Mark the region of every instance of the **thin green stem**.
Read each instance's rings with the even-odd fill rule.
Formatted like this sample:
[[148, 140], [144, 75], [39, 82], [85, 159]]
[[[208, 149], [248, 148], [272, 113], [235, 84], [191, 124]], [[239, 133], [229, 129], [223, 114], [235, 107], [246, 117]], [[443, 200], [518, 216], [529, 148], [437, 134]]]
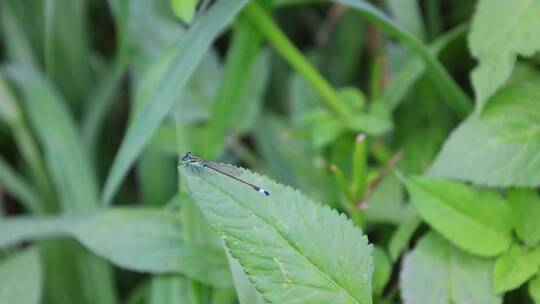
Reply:
[[225, 64], [223, 78], [221, 82], [215, 102], [212, 108], [207, 130], [206, 139], [207, 149], [203, 150], [203, 157], [211, 159], [219, 155], [224, 146], [224, 142], [223, 138], [231, 122], [233, 112], [240, 101], [242, 93], [248, 81], [254, 66], [255, 61], [259, 52], [262, 38], [259, 32], [254, 29], [245, 19], [241, 13], [235, 24], [231, 48], [228, 52]]
[[452, 78], [443, 66], [431, 52], [425, 44], [417, 38], [408, 32], [403, 30], [392, 20], [385, 15], [379, 10], [368, 2], [359, 0], [337, 0], [335, 1], [352, 7], [359, 10], [366, 19], [372, 22], [381, 29], [399, 40], [419, 56], [423, 60], [427, 67], [436, 84], [442, 92], [446, 95], [449, 106], [458, 114], [463, 117], [467, 115], [472, 110], [472, 104], [470, 99]]
[[330, 108], [342, 117], [347, 117], [349, 112], [347, 105], [340, 97], [338, 93], [307, 59], [303, 55], [286, 36], [256, 1], [252, 1], [245, 8], [246, 14], [252, 23], [269, 41], [275, 49], [284, 59], [288, 61], [291, 66], [307, 80], [314, 89], [323, 99]]

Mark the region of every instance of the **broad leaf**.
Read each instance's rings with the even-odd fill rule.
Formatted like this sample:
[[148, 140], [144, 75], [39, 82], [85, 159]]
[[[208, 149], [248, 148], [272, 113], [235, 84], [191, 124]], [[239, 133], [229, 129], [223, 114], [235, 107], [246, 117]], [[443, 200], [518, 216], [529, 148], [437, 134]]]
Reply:
[[472, 82], [476, 95], [476, 108], [478, 112], [482, 110], [491, 95], [504, 84], [511, 74], [517, 56], [531, 56], [540, 49], [540, 38], [537, 34], [540, 30], [540, 0], [515, 0], [511, 1], [497, 0], [480, 0], [478, 4], [469, 37], [469, 45], [473, 56], [478, 59], [479, 65], [472, 71]]
[[11, 218], [0, 222], [0, 247], [28, 240], [33, 240], [57, 237], [73, 236], [77, 239], [91, 251], [120, 267], [135, 271], [157, 273], [181, 273], [207, 284], [218, 287], [231, 287], [232, 283], [228, 269], [227, 261], [221, 249], [183, 242], [179, 217], [173, 213], [161, 210], [149, 209], [112, 209], [87, 216], [44, 217], [40, 218], [24, 217]]
[[430, 175], [455, 178], [479, 184], [497, 187], [519, 186], [528, 187], [535, 187], [540, 185], [540, 160], [538, 153], [540, 145], [540, 80], [538, 77], [530, 81], [514, 85], [505, 89], [492, 98], [481, 114], [471, 117], [461, 124], [451, 135], [442, 148], [431, 169]]
[[171, 4], [174, 12], [176, 16], [180, 18], [183, 21], [190, 24], [195, 14], [197, 2], [197, 0], [171, 0]]
[[30, 248], [16, 253], [1, 261], [0, 266], [0, 303], [35, 304], [41, 303], [42, 277], [42, 272], [40, 259], [38, 251], [34, 248]]
[[182, 41], [182, 47], [178, 48], [168, 67], [164, 70], [159, 79], [147, 94], [139, 115], [133, 119], [116, 156], [108, 176], [102, 196], [102, 201], [105, 205], [110, 203], [122, 180], [137, 157], [165, 117], [170, 113], [175, 103], [182, 94], [186, 83], [212, 42], [225, 27], [230, 19], [244, 6], [247, 0], [230, 0], [226, 1], [219, 1], [194, 23]]
[[235, 259], [229, 254], [228, 257], [229, 261], [229, 265], [232, 275], [236, 292], [238, 298], [239, 304], [262, 304], [266, 303], [259, 292], [255, 288], [248, 278], [239, 262]]
[[266, 197], [244, 184], [219, 174], [212, 174], [206, 171], [195, 172], [181, 165], [180, 169], [199, 207], [209, 222], [222, 236], [232, 256], [238, 260], [251, 280], [267, 302], [276, 303], [371, 303], [371, 278], [373, 270], [372, 248], [360, 229], [353, 226], [351, 222], [328, 207], [316, 204], [294, 189], [280, 185], [264, 177], [242, 169], [238, 177], [266, 188], [272, 195]]
[[529, 282], [529, 284], [528, 289], [530, 297], [532, 298], [535, 304], [539, 304], [540, 302], [540, 275], [538, 275], [533, 279]]
[[538, 271], [540, 263], [540, 251], [530, 251], [518, 245], [512, 245], [508, 251], [497, 259], [494, 266], [493, 275], [493, 284], [496, 292], [501, 293], [518, 288], [521, 285], [533, 276]]
[[477, 190], [469, 186], [454, 181], [428, 178], [424, 177], [412, 177], [407, 182], [407, 187], [411, 196], [412, 202], [423, 219], [432, 227], [459, 247], [472, 253], [484, 256], [493, 256], [504, 252], [511, 243], [511, 236], [512, 222], [510, 206], [497, 194], [492, 192]]
[[491, 275], [492, 261], [480, 258], [468, 254], [452, 246], [435, 233], [431, 232], [421, 238], [414, 250], [405, 256], [400, 276], [400, 286], [402, 298], [405, 304], [429, 303], [434, 304], [474, 304], [479, 303], [490, 304], [502, 303], [502, 298], [496, 295], [491, 284]]
[[508, 192], [508, 199], [513, 212], [515, 229], [517, 235], [524, 241], [527, 246], [532, 247], [537, 246], [540, 242], [540, 198], [534, 190], [522, 189], [510, 189]]

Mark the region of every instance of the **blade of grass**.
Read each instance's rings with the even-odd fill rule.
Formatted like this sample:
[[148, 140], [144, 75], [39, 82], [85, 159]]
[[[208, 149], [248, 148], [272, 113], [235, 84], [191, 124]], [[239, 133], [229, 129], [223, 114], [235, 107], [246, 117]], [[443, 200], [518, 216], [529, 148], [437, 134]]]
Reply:
[[110, 203], [128, 170], [165, 117], [172, 109], [175, 103], [181, 95], [184, 88], [195, 68], [212, 42], [228, 23], [245, 4], [248, 0], [230, 0], [226, 1], [219, 1], [198, 18], [183, 38], [181, 47], [174, 57], [171, 65], [167, 67], [160, 79], [147, 95], [139, 113], [133, 120], [122, 142], [106, 181], [101, 201], [105, 206]]
[[88, 4], [84, 1], [60, 0], [44, 1], [45, 27], [45, 63], [46, 73], [49, 79], [55, 83], [60, 90], [72, 109], [80, 110], [86, 100], [85, 95], [89, 92], [91, 81], [91, 77], [88, 59], [90, 55], [88, 37], [86, 30], [86, 13]]
[[20, 202], [27, 209], [33, 213], [43, 213], [44, 207], [38, 196], [32, 187], [25, 181], [23, 177], [18, 175], [4, 159], [0, 155], [0, 189], [4, 189], [8, 192]]
[[31, 47], [30, 42], [16, 16], [11, 6], [12, 5], [11, 1], [2, 1], [0, 4], [0, 21], [2, 25], [3, 39], [5, 43], [7, 57], [10, 61], [35, 67], [37, 66], [37, 59]]
[[[412, 54], [402, 66], [391, 77], [389, 84], [382, 94], [382, 99], [389, 104], [390, 108], [394, 109], [398, 106], [405, 96], [425, 71], [426, 67], [425, 62], [415, 54]], [[434, 42], [429, 45], [429, 49], [433, 56], [436, 56], [451, 43], [462, 36], [467, 32], [468, 26], [466, 25], [459, 25], [446, 33], [438, 37]]]
[[122, 82], [123, 77], [127, 67], [127, 60], [121, 60], [116, 62], [112, 68], [112, 70], [101, 82], [97, 87], [95, 95], [92, 96], [88, 102], [87, 108], [84, 114], [82, 125], [82, 133], [83, 141], [88, 150], [91, 153], [95, 151], [95, 146], [99, 129], [114, 100], [116, 94]]
[[462, 117], [466, 116], [472, 108], [470, 99], [451, 77], [444, 67], [421, 41], [413, 35], [399, 27], [396, 23], [375, 7], [366, 1], [358, 0], [337, 0], [335, 1], [356, 9], [360, 11], [366, 19], [373, 23], [381, 29], [389, 34], [399, 40], [414, 52], [420, 56], [425, 63], [429, 72], [434, 79], [439, 88], [448, 98], [445, 99], [453, 110]]
[[[60, 96], [38, 72], [27, 68], [14, 66], [8, 69], [8, 73], [21, 91], [23, 103], [30, 120], [44, 149], [46, 163], [57, 190], [63, 210], [67, 212], [81, 212], [94, 210], [98, 208], [98, 197], [96, 181], [87, 156], [85, 152], [74, 122]], [[77, 254], [77, 264], [80, 268], [80, 274], [79, 278], [86, 297], [100, 303], [116, 303], [116, 296], [113, 284], [111, 269], [104, 261], [81, 250]]]
[[256, 1], [252, 1], [245, 9], [246, 14], [251, 22], [269, 41], [280, 55], [308, 81], [314, 89], [323, 99], [332, 110], [342, 117], [348, 117], [349, 110], [347, 105], [341, 98], [337, 92], [317, 70], [292, 43], [273, 21], [264, 10]]
[[262, 40], [260, 33], [253, 28], [245, 19], [242, 13], [235, 24], [232, 45], [228, 52], [221, 84], [219, 88], [216, 100], [212, 108], [208, 126], [206, 155], [202, 155], [209, 159], [215, 158], [219, 153], [223, 146], [223, 137], [230, 122], [231, 114], [237, 103], [238, 105], [242, 93], [250, 75], [253, 64], [259, 51]]
[[31, 178], [40, 197], [40, 204], [39, 208], [31, 208], [31, 212], [37, 212], [42, 213], [46, 211], [51, 212], [57, 211], [58, 208], [52, 184], [46, 172], [43, 160], [40, 153], [36, 142], [31, 134], [30, 129], [22, 115], [18, 102], [5, 81], [2, 74], [0, 72], [0, 119], [4, 121], [10, 128], [19, 150], [30, 171]]

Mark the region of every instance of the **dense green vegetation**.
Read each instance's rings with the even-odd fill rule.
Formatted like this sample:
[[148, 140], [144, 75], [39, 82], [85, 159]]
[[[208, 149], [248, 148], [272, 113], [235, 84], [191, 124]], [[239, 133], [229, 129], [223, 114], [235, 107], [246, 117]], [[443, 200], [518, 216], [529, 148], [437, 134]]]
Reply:
[[[1, 0], [0, 9], [0, 303], [151, 303], [240, 304], [263, 303], [453, 304], [478, 303], [540, 303], [540, 34], [540, 0], [480, 0], [476, 1], [410, 0], [347, 0], [325, 1], [303, 0], [53, 0]], [[225, 166], [232, 178], [194, 158], [192, 163], [180, 159], [188, 150], [201, 158], [239, 166]]]

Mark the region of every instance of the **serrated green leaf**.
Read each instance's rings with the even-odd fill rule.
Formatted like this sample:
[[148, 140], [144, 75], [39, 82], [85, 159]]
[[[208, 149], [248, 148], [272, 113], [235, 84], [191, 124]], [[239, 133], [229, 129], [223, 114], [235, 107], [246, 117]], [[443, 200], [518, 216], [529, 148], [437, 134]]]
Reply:
[[262, 295], [258, 292], [253, 284], [249, 280], [242, 267], [237, 260], [228, 254], [229, 264], [230, 269], [232, 274], [235, 287], [239, 303], [240, 304], [264, 304], [266, 303], [262, 297]]
[[540, 302], [540, 275], [538, 275], [530, 281], [528, 287], [528, 291], [530, 296], [533, 300], [535, 304], [539, 304]]
[[361, 230], [353, 226], [351, 222], [328, 207], [315, 204], [299, 192], [275, 183], [269, 179], [245, 170], [241, 171], [240, 178], [264, 187], [272, 194], [267, 198], [244, 184], [218, 174], [212, 174], [206, 171], [195, 173], [182, 165], [180, 169], [196, 202], [208, 221], [222, 236], [230, 252], [240, 263], [251, 280], [267, 302], [274, 303], [372, 303], [371, 294], [371, 278], [373, 270], [372, 250]]
[[480, 0], [478, 4], [469, 37], [469, 44], [472, 55], [478, 59], [479, 65], [472, 71], [472, 82], [476, 95], [476, 108], [477, 112], [481, 111], [491, 95], [499, 89], [510, 76], [517, 56], [531, 56], [540, 49], [540, 38], [537, 34], [540, 30], [540, 0], [516, 0], [512, 1], [498, 0]]
[[511, 243], [512, 220], [510, 207], [499, 195], [493, 192], [477, 190], [471, 187], [455, 181], [436, 179], [425, 177], [412, 177], [406, 182], [412, 202], [423, 219], [432, 227], [457, 246], [472, 253], [483, 256], [494, 256], [505, 251]]
[[513, 212], [514, 218], [514, 222], [516, 233], [525, 243], [529, 247], [537, 246], [540, 242], [540, 198], [534, 190], [524, 189], [510, 189], [507, 194], [509, 202]]
[[509, 250], [498, 258], [495, 263], [493, 273], [493, 284], [496, 292], [501, 293], [518, 288], [521, 285], [531, 278], [534, 274], [538, 272], [540, 261], [538, 258], [538, 252], [532, 251], [528, 251], [523, 247], [513, 244]]
[[42, 275], [41, 263], [38, 251], [34, 248], [30, 248], [15, 254], [1, 261], [0, 266], [0, 303], [35, 304], [41, 303]]
[[491, 270], [493, 261], [476, 257], [468, 254], [452, 246], [437, 234], [430, 232], [420, 239], [415, 249], [405, 256], [400, 276], [400, 286], [402, 298], [405, 304], [429, 303], [434, 304], [474, 304], [478, 303], [489, 304], [503, 303], [501, 297], [496, 295], [491, 284]]
[[212, 42], [228, 23], [231, 18], [246, 4], [247, 0], [230, 0], [216, 2], [190, 29], [182, 41], [182, 45], [174, 55], [170, 65], [164, 70], [159, 79], [151, 89], [145, 98], [145, 102], [140, 111], [140, 115], [136, 115], [131, 124], [116, 156], [106, 181], [101, 200], [103, 204], [109, 204], [130, 167], [165, 117], [169, 114], [175, 103], [181, 95], [186, 84], [199, 62]]
[[480, 115], [470, 117], [464, 122], [450, 135], [436, 159], [430, 171], [430, 175], [460, 179], [478, 184], [496, 187], [521, 186], [526, 187], [535, 187], [540, 185], [540, 159], [537, 154], [540, 149], [540, 97], [540, 79], [536, 78], [528, 81], [505, 89], [492, 98]]
[[180, 273], [210, 285], [218, 287], [228, 287], [233, 286], [223, 249], [183, 242], [181, 226], [179, 216], [161, 209], [112, 209], [91, 215], [81, 216], [39, 217], [15, 217], [0, 222], [0, 247], [15, 244], [22, 241], [55, 238], [69, 236], [74, 237], [91, 251], [118, 266], [129, 270], [162, 274], [167, 273]]
[[187, 23], [191, 23], [195, 14], [197, 4], [197, 0], [170, 0], [172, 5], [173, 11], [178, 18]]

